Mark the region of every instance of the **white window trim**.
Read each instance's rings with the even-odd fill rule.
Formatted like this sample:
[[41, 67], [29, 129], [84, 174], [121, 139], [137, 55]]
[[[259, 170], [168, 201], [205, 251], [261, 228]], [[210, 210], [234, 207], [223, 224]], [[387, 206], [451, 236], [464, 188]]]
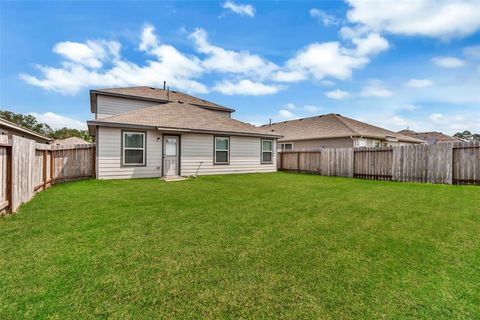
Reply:
[[291, 145], [292, 147], [291, 149], [288, 149], [289, 150], [293, 150], [293, 147], [294, 146], [293, 142], [289, 142], [291, 143], [282, 143], [280, 144], [280, 148], [282, 151], [287, 150], [287, 149], [286, 150], [285, 145]]
[[[261, 139], [261, 163], [264, 164], [269, 164], [273, 163], [273, 154], [274, 144], [272, 139]], [[265, 141], [269, 141], [271, 144], [271, 150], [264, 150], [263, 147], [263, 142]], [[264, 161], [263, 156], [264, 152], [270, 152], [271, 154], [270, 161]]]
[[[226, 165], [230, 164], [230, 137], [228, 136], [214, 136], [214, 164]], [[227, 139], [228, 143], [227, 149], [217, 149], [217, 145], [216, 142], [218, 138], [223, 139]], [[217, 161], [217, 151], [222, 151], [227, 152], [227, 160], [228, 161], [224, 162]]]
[[[145, 132], [129, 131], [123, 131], [122, 134], [122, 165], [125, 166], [145, 166], [146, 160], [146, 151], [145, 153], [146, 147], [146, 136]], [[143, 148], [140, 148], [126, 147], [125, 138], [126, 134], [141, 134], [143, 138]], [[142, 150], [143, 152], [142, 163], [127, 163], [125, 162], [126, 156], [125, 157], [126, 150]]]

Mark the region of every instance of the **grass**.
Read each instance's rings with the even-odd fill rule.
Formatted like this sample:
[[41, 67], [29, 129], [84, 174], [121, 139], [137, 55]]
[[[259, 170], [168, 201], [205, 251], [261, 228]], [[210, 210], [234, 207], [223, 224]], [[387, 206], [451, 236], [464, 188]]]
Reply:
[[39, 194], [15, 215], [0, 219], [0, 319], [35, 318], [69, 319], [108, 318], [134, 319], [145, 318], [437, 318], [476, 318], [480, 313], [480, 188], [472, 186], [451, 186], [370, 181], [284, 173], [200, 177], [195, 180], [165, 183], [156, 179], [117, 181], [86, 181], [59, 185]]

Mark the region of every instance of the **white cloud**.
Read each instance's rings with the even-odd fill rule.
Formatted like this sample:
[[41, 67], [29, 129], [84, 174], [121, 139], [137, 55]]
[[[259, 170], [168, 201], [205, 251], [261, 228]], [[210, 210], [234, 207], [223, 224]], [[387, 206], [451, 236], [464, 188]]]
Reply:
[[202, 66], [209, 70], [214, 71], [228, 73], [235, 73], [247, 75], [251, 75], [265, 78], [271, 75], [278, 67], [271, 62], [255, 54], [251, 54], [247, 51], [240, 51], [226, 50], [220, 47], [212, 45], [208, 42], [208, 36], [205, 30], [201, 29], [197, 29], [192, 33], [190, 34], [189, 38], [193, 40], [197, 51], [201, 53], [205, 54], [209, 57], [202, 62]]
[[346, 0], [352, 8], [348, 11], [347, 16], [350, 22], [358, 23], [376, 31], [385, 31], [397, 34], [426, 36], [447, 39], [455, 37], [461, 37], [472, 34], [480, 29], [480, 2], [477, 0], [442, 0], [436, 1], [428, 0], [406, 1], [380, 1]]
[[439, 56], [431, 59], [432, 62], [438, 66], [445, 68], [456, 68], [461, 67], [465, 65], [465, 61], [455, 57], [443, 56]]
[[425, 79], [410, 79], [409, 81], [404, 84], [407, 86], [413, 88], [421, 88], [433, 86], [434, 84], [431, 80]]
[[155, 30], [153, 26], [148, 24], [147, 24], [142, 31], [141, 36], [141, 42], [139, 46], [139, 50], [144, 51], [148, 51], [158, 47], [159, 45], [158, 40], [155, 34]]
[[349, 97], [351, 95], [346, 91], [345, 91], [337, 89], [335, 90], [324, 93], [329, 98], [339, 100], [345, 99]]
[[314, 113], [319, 111], [323, 108], [312, 105], [305, 105], [304, 108], [307, 112], [312, 113]]
[[231, 11], [242, 16], [245, 15], [250, 17], [254, 17], [255, 15], [255, 9], [252, 5], [248, 4], [237, 4], [233, 1], [227, 1], [223, 4], [223, 8]]
[[334, 15], [330, 15], [328, 14], [324, 11], [316, 8], [312, 8], [309, 12], [312, 17], [317, 19], [322, 22], [325, 26], [336, 25], [340, 22], [339, 21]]
[[272, 80], [280, 82], [296, 82], [301, 81], [306, 79], [308, 77], [303, 73], [305, 72], [297, 71], [278, 71], [273, 74], [272, 79]]
[[435, 121], [441, 120], [443, 117], [443, 115], [439, 113], [434, 113], [430, 115], [429, 118], [430, 120]]
[[316, 79], [320, 80], [328, 76], [343, 80], [351, 77], [352, 70], [360, 68], [369, 62], [368, 58], [355, 56], [340, 46], [340, 42], [327, 42], [323, 43], [314, 43], [300, 50], [294, 57], [286, 62], [286, 69], [294, 72], [304, 74], [305, 76], [309, 75]]
[[296, 108], [295, 104], [291, 103], [289, 103], [284, 106], [289, 110], [295, 110]]
[[400, 110], [413, 111], [420, 109], [419, 108], [419, 107], [415, 105], [411, 104], [405, 104], [397, 108]]
[[324, 80], [320, 81], [321, 84], [325, 86], [332, 86], [336, 84], [336, 83], [330, 80]]
[[480, 58], [480, 45], [475, 46], [465, 47], [463, 51], [464, 55], [468, 57], [475, 58]]
[[[21, 78], [28, 83], [49, 90], [58, 92], [62, 94], [77, 94], [82, 88], [117, 86], [129, 86], [140, 85], [161, 86], [165, 80], [172, 86], [184, 91], [195, 93], [208, 93], [207, 87], [194, 79], [202, 75], [204, 71], [200, 61], [197, 57], [186, 55], [169, 45], [159, 45], [157, 40], [152, 39], [153, 29], [147, 25], [141, 33], [146, 36], [142, 38], [142, 51], [157, 59], [147, 61], [143, 66], [121, 58], [119, 52], [120, 45], [113, 42], [94, 42], [104, 44], [103, 50], [115, 58], [109, 62], [113, 65], [109, 68], [97, 69], [90, 69], [81, 62], [74, 61], [72, 54], [67, 54], [64, 49], [61, 55], [69, 60], [62, 62], [62, 67], [55, 67], [36, 65], [42, 76], [38, 77], [26, 74], [20, 74]], [[91, 41], [87, 41], [85, 45], [92, 48]], [[99, 53], [97, 59], [103, 59], [103, 55]], [[94, 52], [102, 52], [97, 47]], [[93, 65], [99, 64], [92, 60]]]
[[255, 82], [245, 79], [237, 82], [226, 80], [216, 83], [213, 89], [214, 90], [223, 94], [228, 95], [246, 95], [257, 96], [274, 94], [278, 92], [281, 88], [277, 86], [270, 85], [266, 85], [260, 82]]
[[34, 113], [29, 113], [32, 115], [40, 122], [47, 124], [54, 129], [58, 129], [66, 127], [74, 129], [84, 130], [88, 129], [86, 123], [72, 118], [53, 113], [54, 112], [48, 112], [41, 114], [33, 112]]
[[92, 68], [102, 68], [103, 62], [109, 58], [113, 58], [115, 59], [119, 57], [120, 43], [113, 41], [102, 41], [99, 40], [95, 41], [88, 41], [85, 43], [71, 42], [69, 41], [57, 43], [52, 50], [63, 57], [68, 61], [86, 66]]
[[362, 90], [360, 94], [361, 96], [366, 97], [383, 97], [381, 98], [389, 97], [393, 95], [393, 92], [383, 87], [383, 84], [379, 81], [375, 80], [371, 80], [369, 85], [365, 86]]
[[282, 109], [283, 110], [279, 110], [278, 115], [276, 118], [287, 119], [293, 119], [298, 117], [295, 114], [288, 110]]
[[353, 38], [352, 41], [357, 47], [356, 50], [356, 56], [371, 56], [376, 55], [381, 52], [386, 50], [390, 48], [388, 41], [377, 33], [372, 33], [363, 38]]

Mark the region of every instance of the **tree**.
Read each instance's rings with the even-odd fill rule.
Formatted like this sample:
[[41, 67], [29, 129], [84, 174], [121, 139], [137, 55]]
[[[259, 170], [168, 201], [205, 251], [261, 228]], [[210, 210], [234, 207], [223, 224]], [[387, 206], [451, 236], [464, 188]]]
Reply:
[[30, 115], [24, 115], [5, 110], [0, 110], [0, 117], [6, 120], [49, 137], [53, 139], [65, 139], [71, 137], [78, 137], [86, 141], [93, 142], [93, 137], [89, 134], [87, 130], [81, 130], [63, 127], [65, 128], [54, 130], [48, 125], [44, 123], [39, 122], [34, 116]]
[[466, 130], [462, 132], [458, 132], [454, 134], [454, 137], [467, 141], [480, 141], [480, 134], [472, 134], [470, 131]]
[[49, 136], [53, 131], [49, 125], [42, 123], [38, 122], [36, 118], [31, 115], [27, 115], [17, 114], [13, 112], [5, 110], [0, 110], [0, 117], [6, 120], [19, 125], [23, 127], [44, 135]]

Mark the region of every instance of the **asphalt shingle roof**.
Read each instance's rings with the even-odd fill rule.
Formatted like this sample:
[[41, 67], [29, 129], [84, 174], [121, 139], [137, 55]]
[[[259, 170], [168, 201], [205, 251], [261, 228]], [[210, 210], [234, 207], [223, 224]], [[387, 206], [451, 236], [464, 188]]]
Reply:
[[280, 135], [262, 127], [257, 127], [250, 124], [239, 121], [213, 111], [207, 110], [186, 103], [170, 102], [169, 103], [161, 104], [150, 107], [135, 110], [104, 118], [88, 121], [89, 125], [110, 126], [114, 124], [118, 125], [122, 124], [171, 129], [180, 129], [205, 132], [220, 132], [263, 136], [280, 137]]
[[144, 86], [137, 86], [139, 87], [110, 88], [91, 90], [91, 93], [98, 94], [110, 94], [128, 96], [135, 98], [144, 98], [154, 100], [162, 101], [183, 102], [202, 107], [232, 112], [235, 110], [215, 103], [180, 92], [172, 90], [167, 90]]
[[395, 138], [399, 141], [418, 143], [422, 143], [424, 141], [372, 125], [333, 113], [318, 116], [281, 122], [262, 126], [268, 128], [271, 132], [283, 135], [280, 141], [310, 140], [314, 139], [337, 138], [341, 137], [360, 136], [372, 138], [383, 139], [387, 137], [391, 137]]

